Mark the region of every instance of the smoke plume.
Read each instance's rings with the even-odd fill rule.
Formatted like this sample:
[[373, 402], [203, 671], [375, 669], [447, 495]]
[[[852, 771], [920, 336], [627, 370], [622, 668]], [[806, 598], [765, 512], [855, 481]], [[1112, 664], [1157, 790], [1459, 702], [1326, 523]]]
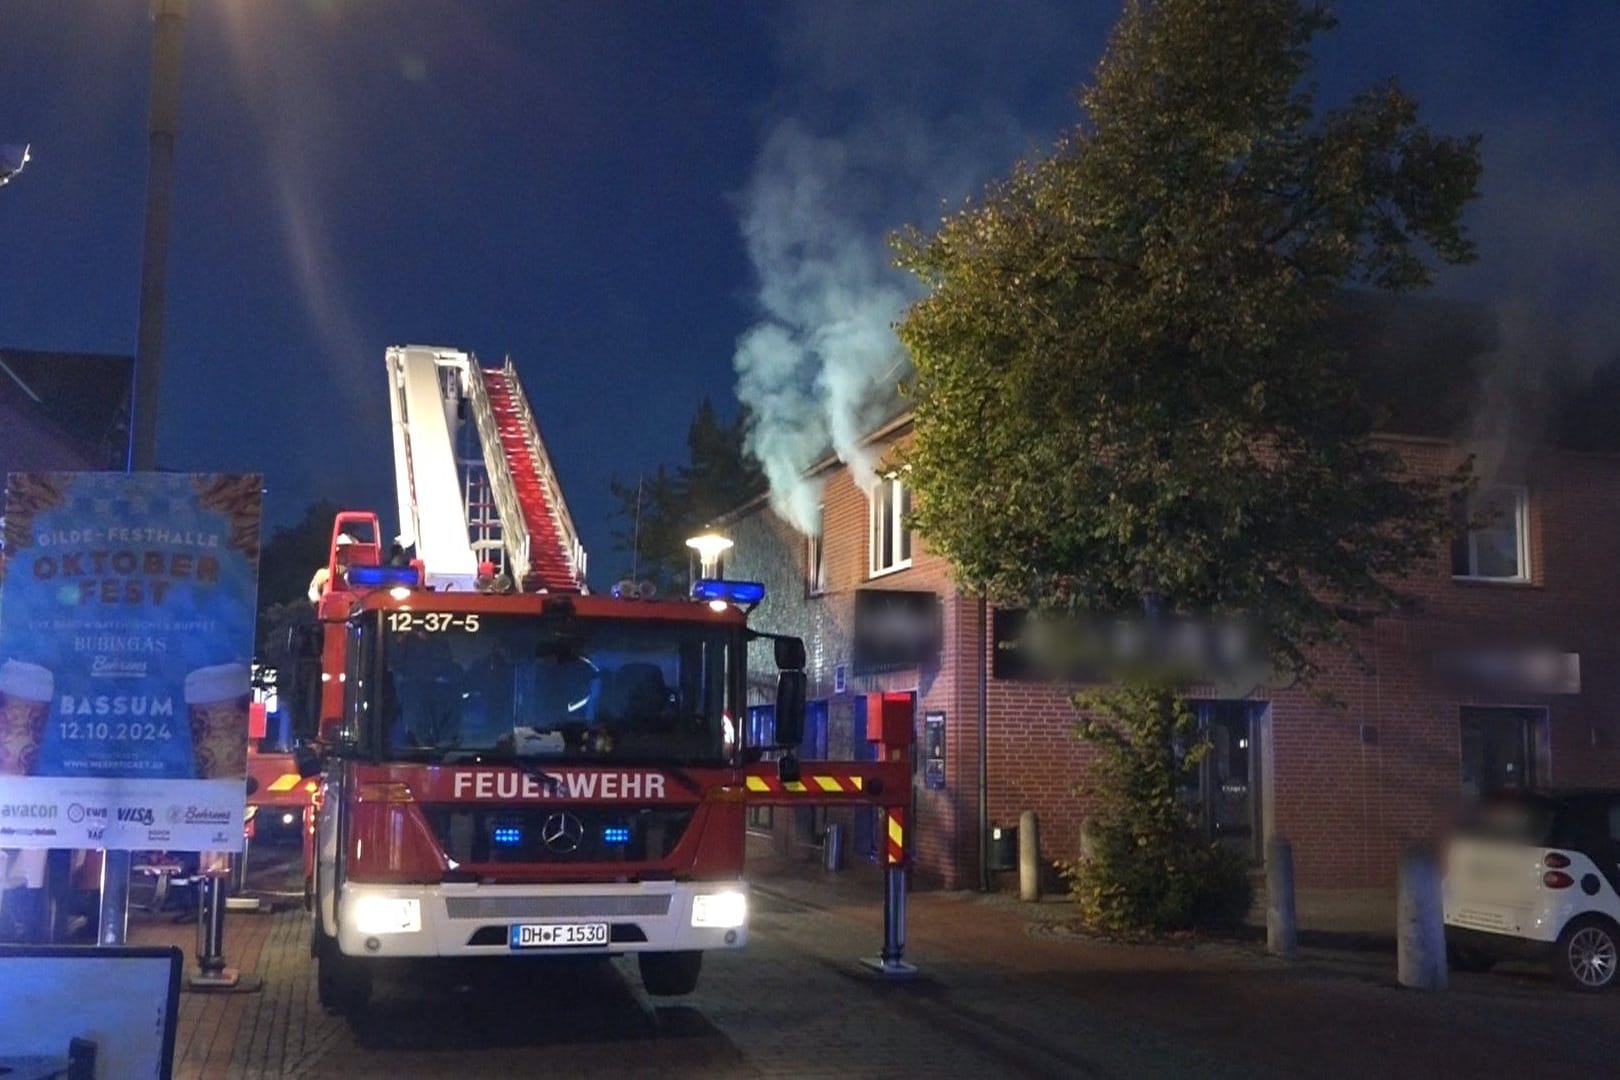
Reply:
[[[739, 397], [753, 412], [748, 445], [764, 466], [775, 510], [802, 531], [814, 530], [819, 489], [804, 471], [829, 452], [850, 466], [858, 483], [870, 488], [880, 461], [864, 437], [897, 409], [895, 387], [909, 375], [909, 364], [892, 327], [918, 293], [911, 279], [893, 268], [885, 237], [908, 222], [927, 226], [1031, 148], [1031, 131], [1056, 132], [1061, 121], [1019, 122], [1014, 97], [1038, 79], [1072, 119], [1066, 91], [1078, 81], [1072, 49], [1076, 34], [1056, 5], [1026, 1], [993, 10], [953, 0], [907, 18], [883, 6], [819, 4], [784, 36], [785, 81], [749, 177], [737, 201], [741, 229], [756, 280], [757, 323], [740, 336], [734, 357]], [[1042, 60], [1061, 66], [1061, 74], [1041, 67]], [[1016, 57], [1018, 71], [1003, 66]]]
[[1546, 434], [1549, 417], [1585, 385], [1599, 368], [1620, 358], [1620, 309], [1612, 300], [1620, 291], [1620, 155], [1606, 138], [1572, 120], [1569, 115], [1524, 115], [1486, 132], [1485, 170], [1475, 226], [1481, 263], [1465, 271], [1466, 288], [1489, 299], [1497, 317], [1497, 345], [1486, 359], [1469, 437], [1477, 445], [1479, 473], [1487, 479], [1508, 478], [1522, 466], [1522, 455]]

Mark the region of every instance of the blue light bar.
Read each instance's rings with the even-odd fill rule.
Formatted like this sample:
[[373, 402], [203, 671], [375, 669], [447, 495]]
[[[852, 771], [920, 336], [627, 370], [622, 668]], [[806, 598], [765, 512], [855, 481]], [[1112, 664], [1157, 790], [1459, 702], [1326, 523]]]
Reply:
[[492, 839], [495, 844], [503, 846], [514, 846], [522, 843], [522, 831], [520, 827], [512, 826], [496, 826], [492, 832]]
[[692, 595], [694, 599], [710, 601], [725, 601], [738, 604], [758, 605], [765, 597], [765, 587], [761, 582], [729, 581], [714, 579], [700, 579], [693, 584]]
[[377, 587], [402, 587], [413, 588], [420, 587], [421, 581], [417, 568], [409, 566], [357, 566], [347, 569], [347, 580], [351, 586], [364, 588]]
[[603, 843], [613, 845], [620, 845], [629, 843], [631, 836], [631, 830], [625, 826], [608, 826], [603, 828]]

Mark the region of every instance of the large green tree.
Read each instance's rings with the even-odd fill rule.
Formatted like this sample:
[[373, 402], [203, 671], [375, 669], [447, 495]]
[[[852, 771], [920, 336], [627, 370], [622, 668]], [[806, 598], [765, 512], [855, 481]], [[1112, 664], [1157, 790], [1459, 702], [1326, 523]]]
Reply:
[[[1428, 284], [1435, 263], [1464, 263], [1475, 254], [1459, 218], [1480, 177], [1477, 138], [1436, 135], [1419, 120], [1417, 103], [1392, 83], [1379, 83], [1335, 108], [1319, 107], [1310, 78], [1312, 42], [1334, 22], [1325, 8], [1295, 0], [1145, 0], [1128, 3], [1083, 101], [1084, 121], [1047, 155], [1027, 162], [932, 234], [902, 234], [898, 257], [927, 287], [898, 328], [915, 361], [914, 523], [967, 583], [1004, 602], [1100, 613], [1140, 611], [1145, 603], [1203, 615], [1238, 613], [1255, 621], [1273, 662], [1308, 681], [1325, 645], [1343, 641], [1346, 626], [1399, 604], [1401, 576], [1433, 554], [1446, 524], [1447, 482], [1407, 473], [1390, 451], [1371, 440], [1375, 413], [1321, 325], [1332, 299], [1348, 286], [1408, 291]], [[1179, 725], [1173, 682], [1104, 700], [1081, 734], [1097, 739], [1099, 722], [1163, 762]]]
[[744, 441], [749, 417], [746, 408], [730, 423], [721, 419], [711, 400], [705, 396], [687, 429], [687, 462], [673, 466], [663, 465], [634, 481], [613, 480], [611, 489], [615, 498], [615, 551], [621, 555], [623, 574], [654, 582], [666, 594], [684, 586], [688, 571], [688, 552], [684, 541], [718, 517], [763, 491], [766, 484], [758, 462], [745, 450]]

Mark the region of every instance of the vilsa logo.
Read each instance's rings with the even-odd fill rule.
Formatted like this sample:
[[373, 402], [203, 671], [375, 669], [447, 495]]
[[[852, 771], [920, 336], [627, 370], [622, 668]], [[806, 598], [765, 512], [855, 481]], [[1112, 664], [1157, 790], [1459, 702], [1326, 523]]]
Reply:
[[119, 822], [126, 822], [135, 823], [145, 826], [151, 826], [154, 822], [154, 814], [151, 808], [145, 807], [120, 807], [117, 811], [117, 818]]

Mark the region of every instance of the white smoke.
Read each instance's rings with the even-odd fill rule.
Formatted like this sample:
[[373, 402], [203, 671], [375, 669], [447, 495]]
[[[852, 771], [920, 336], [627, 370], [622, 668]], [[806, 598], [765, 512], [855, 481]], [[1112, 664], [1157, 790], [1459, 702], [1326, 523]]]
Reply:
[[815, 528], [819, 486], [804, 471], [829, 451], [851, 467], [858, 484], [870, 488], [880, 461], [864, 438], [895, 409], [895, 385], [909, 375], [909, 363], [892, 327], [919, 292], [911, 277], [893, 268], [886, 236], [909, 223], [926, 228], [1033, 147], [1030, 126], [1016, 120], [1008, 96], [1028, 92], [1031, 80], [1039, 80], [1073, 119], [1066, 99], [1081, 66], [1067, 9], [1041, 0], [1023, 0], [996, 7], [944, 0], [906, 12], [887, 5], [814, 5], [786, 41], [790, 84], [777, 119], [768, 126], [748, 181], [738, 200], [740, 224], [757, 282], [758, 322], [739, 338], [734, 358], [740, 399], [754, 412], [748, 446], [764, 466], [775, 510], [803, 532]]
[[1523, 455], [1535, 441], [1555, 394], [1583, 383], [1599, 366], [1620, 356], [1620, 310], [1612, 301], [1620, 291], [1620, 155], [1592, 125], [1549, 111], [1529, 111], [1500, 121], [1485, 133], [1485, 170], [1474, 221], [1481, 262], [1456, 273], [1457, 285], [1491, 301], [1496, 313], [1498, 342], [1485, 364], [1470, 435], [1479, 456], [1475, 466], [1487, 479], [1520, 469]]
[[768, 136], [743, 203], [742, 228], [759, 282], [758, 299], [764, 318], [740, 338], [735, 358], [739, 395], [755, 412], [749, 447], [763, 463], [778, 511], [802, 531], [814, 528], [817, 491], [802, 473], [828, 448], [853, 468], [857, 482], [870, 488], [878, 461], [862, 439], [880, 418], [869, 414], [882, 389], [878, 380], [898, 375], [904, 356], [891, 327], [915, 292], [887, 263], [881, 227], [860, 221], [858, 209], [889, 153], [868, 141], [815, 137], [796, 121], [786, 121]]

